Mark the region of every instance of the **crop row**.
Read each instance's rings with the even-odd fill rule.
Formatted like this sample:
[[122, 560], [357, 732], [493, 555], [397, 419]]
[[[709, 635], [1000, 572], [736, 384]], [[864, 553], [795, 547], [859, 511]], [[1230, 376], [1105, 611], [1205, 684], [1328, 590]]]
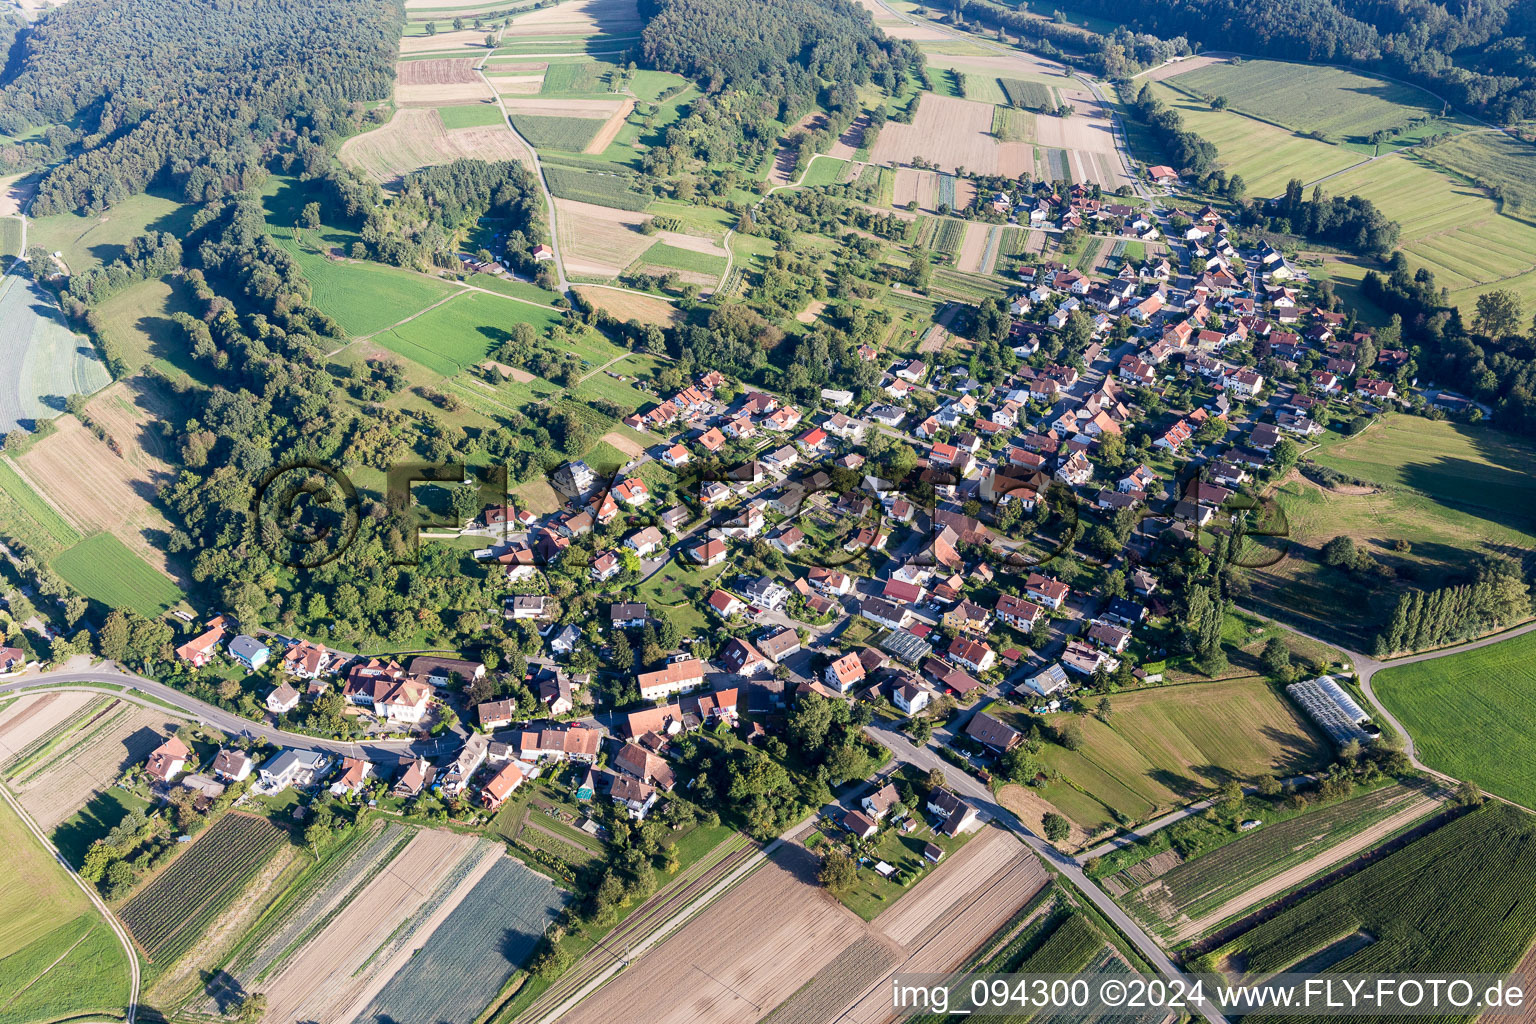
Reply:
[[1000, 78], [998, 82], [1012, 106], [1035, 110], [1048, 110], [1056, 105], [1050, 89], [1044, 84], [1009, 78]]
[[955, 207], [956, 193], [956, 180], [954, 176], [949, 174], [939, 174], [938, 181], [936, 203], [951, 210]]
[[512, 858], [502, 858], [491, 868], [403, 968], [390, 980], [356, 1024], [379, 1024], [387, 1020], [406, 1021], [428, 1020], [448, 1022], [472, 1021], [496, 995], [512, 972], [529, 956], [565, 897], [553, 883]]
[[943, 219], [934, 243], [934, 248], [940, 251], [951, 254], [958, 253], [962, 244], [965, 227], [965, 222], [951, 219]]
[[1518, 961], [1536, 933], [1536, 820], [1504, 804], [1491, 804], [1454, 820], [1422, 839], [1309, 898], [1206, 955], [1206, 964], [1217, 965], [1230, 956], [1246, 954], [1248, 971], [1267, 972], [1286, 968], [1357, 928], [1367, 930], [1377, 940], [1329, 968], [1340, 971], [1501, 973]]
[[284, 838], [282, 831], [265, 819], [242, 814], [228, 814], [159, 876], [123, 907], [121, 917], [151, 959], [170, 951], [180, 936], [195, 936], [194, 919], [217, 911], [251, 874], [274, 853]]

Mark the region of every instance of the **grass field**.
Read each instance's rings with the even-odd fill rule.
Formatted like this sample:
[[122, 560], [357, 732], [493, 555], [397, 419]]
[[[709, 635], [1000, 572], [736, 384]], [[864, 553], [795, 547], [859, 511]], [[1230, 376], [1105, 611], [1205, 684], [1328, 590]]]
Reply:
[[1034, 114], [1014, 107], [996, 106], [994, 112], [993, 133], [1000, 141], [1011, 142], [1032, 142], [1035, 138]]
[[7, 884], [0, 886], [0, 1024], [28, 1024], [96, 1015], [122, 1018], [129, 993], [129, 969], [122, 945], [82, 892], [13, 812], [8, 802], [0, 801], [0, 839], [7, 856]]
[[1118, 694], [1112, 698], [1113, 712], [1107, 724], [1094, 717], [1051, 716], [1052, 725], [1075, 724], [1084, 742], [1076, 753], [1051, 743], [1041, 754], [1047, 765], [1060, 771], [1065, 781], [1044, 786], [1040, 793], [1091, 834], [1112, 823], [1115, 811], [1132, 821], [1145, 820], [1158, 810], [1189, 802], [1231, 778], [1247, 779], [1260, 774], [1294, 774], [1326, 763], [1331, 753], [1327, 745], [1263, 679], [1251, 678], [1158, 687]]
[[822, 155], [815, 158], [807, 168], [801, 183], [806, 186], [824, 186], [837, 183], [847, 165], [847, 161]]
[[633, 179], [630, 175], [597, 172], [545, 164], [544, 171], [551, 193], [557, 197], [596, 204], [624, 210], [643, 211], [650, 205], [650, 198], [635, 191], [630, 186]]
[[510, 338], [510, 325], [519, 322], [528, 322], [542, 331], [559, 321], [557, 311], [523, 302], [512, 301], [472, 292], [467, 292], [409, 322], [376, 336], [374, 342], [447, 377], [470, 365], [484, 360], [491, 349]]
[[664, 609], [681, 632], [699, 634], [707, 629], [708, 623], [700, 609], [730, 562], [712, 567], [689, 566], [685, 568], [674, 558], [656, 574], [637, 588], [636, 599]]
[[580, 152], [594, 139], [604, 123], [602, 118], [541, 116], [518, 113], [511, 116], [512, 123], [517, 130], [530, 144], [539, 149], [549, 148]]
[[444, 125], [448, 130], [501, 125], [504, 119], [497, 105], [489, 103], [439, 107], [438, 113]]
[[12, 256], [21, 255], [22, 222], [19, 218], [12, 216], [0, 217], [0, 254]]
[[656, 242], [647, 249], [637, 261], [638, 265], [669, 268], [692, 273], [716, 276], [723, 272], [726, 264], [726, 257], [679, 247], [662, 242]]
[[[1490, 803], [1449, 823], [1438, 830], [1252, 928], [1198, 961], [1263, 974], [1283, 969], [1331, 948], [1345, 954], [1315, 958], [1309, 968], [1340, 972], [1505, 972], [1522, 958], [1536, 933], [1536, 913], [1528, 897], [1536, 874], [1536, 818], [1499, 803]], [[1363, 932], [1347, 953], [1335, 944]]]
[[1503, 212], [1530, 219], [1536, 218], [1536, 146], [1513, 138], [1506, 134], [1491, 132], [1461, 133], [1445, 141], [1415, 150], [1422, 158], [1490, 188], [1497, 188], [1503, 195]]
[[0, 375], [0, 432], [8, 432], [19, 426], [34, 430], [38, 422], [58, 417], [65, 395], [93, 393], [111, 382], [109, 373], [87, 338], [73, 331], [52, 294], [40, 286], [28, 273], [14, 272], [0, 278], [0, 323], [6, 328], [0, 334], [0, 365], [7, 371]]
[[1037, 82], [1011, 78], [999, 78], [997, 83], [1006, 97], [1006, 102], [1015, 107], [1037, 110], [1048, 110], [1060, 105], [1057, 96], [1051, 86]]
[[[1197, 133], [1217, 147], [1221, 166], [1230, 174], [1237, 173], [1243, 177], [1251, 196], [1272, 196], [1282, 194], [1289, 180], [1295, 178], [1307, 182], [1350, 167], [1364, 158], [1360, 153], [1302, 136], [1282, 128], [1246, 117], [1232, 110], [1219, 111], [1162, 83], [1156, 83], [1153, 87], [1155, 95], [1181, 115], [1188, 129]], [[1326, 187], [1331, 193], [1338, 191], [1331, 181]]]
[[141, 559], [110, 533], [96, 533], [54, 556], [52, 567], [72, 586], [88, 597], [110, 608], [127, 608], [151, 617], [162, 614], [185, 598], [177, 586]]
[[1523, 529], [1536, 525], [1536, 453], [1526, 442], [1490, 427], [1429, 420], [1400, 414], [1389, 415], [1354, 437], [1329, 436], [1331, 442], [1312, 454], [1312, 460], [1355, 477], [1382, 484], [1413, 488], [1447, 505], [1474, 513], [1499, 523]]
[[16, 472], [8, 461], [0, 461], [0, 532], [20, 539], [44, 558], [81, 540], [79, 533], [36, 493]]
[[557, 94], [590, 95], [609, 92], [608, 75], [615, 69], [614, 65], [599, 61], [574, 61], [563, 63], [551, 64], [545, 73], [541, 93], [546, 95]]
[[137, 283], [114, 294], [94, 308], [103, 340], [112, 345], [131, 371], [153, 363], [175, 377], [178, 371], [196, 376], [203, 371], [192, 358], [182, 330], [170, 317], [182, 311], [196, 316], [198, 310], [188, 285], [165, 278]]
[[1438, 117], [1443, 105], [1420, 89], [1337, 68], [1267, 60], [1245, 60], [1239, 65], [1217, 63], [1177, 75], [1178, 86], [1210, 96], [1226, 96], [1230, 107], [1303, 132], [1320, 131], [1332, 137], [1362, 141], [1373, 132], [1407, 125], [1410, 119]]
[[346, 251], [360, 237], [351, 231], [326, 225], [316, 231], [295, 229], [299, 210], [316, 195], [293, 179], [275, 176], [264, 195], [269, 230], [275, 239], [294, 256], [311, 285], [315, 305], [336, 319], [344, 331], [355, 336], [376, 333], [454, 292], [454, 286], [419, 274], [371, 262], [337, 258], [337, 253]]
[[1382, 703], [1406, 726], [1424, 763], [1458, 778], [1469, 778], [1486, 789], [1528, 807], [1536, 807], [1536, 634], [1528, 634], [1456, 655], [1385, 669], [1374, 675], [1373, 686]]
[[180, 238], [187, 234], [196, 207], [163, 195], [142, 193], [128, 197], [103, 214], [92, 216], [67, 213], [32, 219], [28, 229], [28, 245], [41, 245], [50, 252], [61, 252], [71, 274], [76, 274], [97, 268], [118, 258], [128, 242], [150, 230], [170, 232]]
[[1386, 216], [1402, 225], [1400, 245], [1415, 267], [1423, 266], [1435, 273], [1437, 285], [1450, 289], [1451, 299], [1467, 315], [1477, 295], [1494, 287], [1515, 291], [1529, 308], [1536, 304], [1536, 274], [1530, 255], [1536, 248], [1536, 225], [1501, 215], [1497, 203], [1481, 190], [1411, 156], [1397, 154], [1348, 171], [1323, 186], [1329, 195], [1361, 195], [1373, 201]]

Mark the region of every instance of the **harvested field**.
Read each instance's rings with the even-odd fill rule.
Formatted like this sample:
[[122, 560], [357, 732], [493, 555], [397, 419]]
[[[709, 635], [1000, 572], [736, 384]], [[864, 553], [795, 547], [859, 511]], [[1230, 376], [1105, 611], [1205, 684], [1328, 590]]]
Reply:
[[528, 155], [510, 129], [501, 126], [469, 128], [447, 131], [436, 109], [406, 108], [397, 110], [387, 125], [347, 140], [342, 146], [339, 154], [343, 161], [381, 182], [392, 182], [415, 170], [448, 163], [461, 158], [488, 160], [528, 160]]
[[[1043, 817], [1046, 813], [1059, 812], [1056, 807], [1038, 795], [1038, 790], [1016, 784], [1007, 784], [998, 791], [998, 802], [1017, 816], [1037, 835], [1044, 835]], [[1070, 832], [1067, 839], [1055, 845], [1071, 850], [1080, 849], [1090, 838], [1080, 826], [1069, 819]]]
[[634, 0], [577, 0], [571, 3], [562, 3], [517, 16], [511, 29], [517, 37], [544, 35], [612, 35], [638, 31], [643, 25]]
[[494, 843], [437, 830], [423, 830], [359, 891], [262, 986], [269, 999], [268, 1019], [342, 1024], [352, 1019], [415, 954], [501, 856]]
[[483, 99], [488, 95], [484, 84], [474, 70], [479, 58], [449, 58], [434, 60], [403, 61], [396, 64], [396, 103], [403, 106], [462, 102], [469, 99]]
[[926, 93], [921, 99], [916, 116], [911, 124], [888, 123], [882, 130], [870, 154], [872, 163], [910, 164], [914, 158], [926, 158], [948, 172], [963, 166], [968, 170], [988, 174], [997, 173], [997, 141], [991, 137], [992, 105]]
[[515, 117], [520, 114], [532, 116], [559, 117], [572, 117], [606, 119], [627, 106], [632, 106], [633, 101], [619, 98], [611, 99], [555, 99], [540, 97], [505, 99], [504, 104], [509, 114]]
[[828, 151], [828, 155], [835, 159], [850, 160], [855, 157], [857, 149], [862, 145], [862, 141], [869, 124], [869, 119], [867, 115], [860, 115], [849, 126]]
[[[576, 286], [574, 290], [586, 301], [624, 322], [635, 320], [645, 324], [654, 324], [665, 327], [675, 325], [681, 318], [679, 311], [669, 302], [657, 297], [617, 289], [594, 286]], [[571, 264], [567, 258], [567, 269]]]
[[435, 35], [405, 36], [400, 41], [400, 55], [404, 55], [459, 51], [485, 51], [485, 32], [469, 29], [459, 31], [439, 32]]
[[814, 300], [807, 307], [796, 315], [796, 320], [801, 323], [806, 324], [814, 323], [817, 318], [827, 305], [826, 301]]
[[1050, 881], [1037, 857], [1021, 849], [1016, 856], [965, 899], [958, 900], [906, 947], [906, 958], [884, 976], [874, 980], [862, 993], [850, 993], [850, 1007], [836, 1019], [841, 1024], [882, 1024], [892, 1019], [888, 977], [895, 973], [932, 973], [952, 971], [960, 967], [970, 955], [1019, 911]]
[[588, 154], [600, 154], [613, 142], [635, 105], [633, 98], [625, 100], [621, 106], [613, 112], [598, 133], [582, 152]]
[[34, 695], [23, 695], [0, 712], [0, 768], [31, 745], [62, 725], [96, 699], [97, 695], [85, 692], [60, 691]]
[[488, 79], [494, 89], [502, 96], [522, 96], [539, 94], [545, 77], [541, 74], [492, 75]]
[[563, 245], [562, 256], [567, 274], [587, 274], [604, 277], [614, 277], [637, 259], [653, 244], [655, 237], [642, 234], [639, 227], [650, 219], [647, 214], [558, 198], [554, 201]]
[[615, 431], [611, 431], [601, 436], [600, 440], [609, 444], [630, 458], [635, 458], [643, 454], [644, 448], [631, 438]]
[[1215, 64], [1227, 62], [1229, 58], [1204, 54], [1175, 60], [1135, 76], [1138, 79], [1145, 81], [1160, 81]]
[[981, 222], [970, 222], [965, 225], [965, 231], [958, 255], [956, 265], [958, 269], [968, 272], [980, 272], [986, 249], [991, 226]]
[[0, 182], [0, 216], [15, 216], [21, 213], [35, 193], [40, 176], [36, 172], [9, 177]]
[[[785, 846], [762, 867], [638, 961], [563, 1017], [564, 1024], [606, 1024], [614, 1019], [641, 1020], [654, 1024], [749, 1024], [761, 1018], [865, 933], [865, 923], [816, 884], [817, 857], [799, 846]], [[686, 1000], [676, 997], [683, 990], [691, 994]]]
[[50, 831], [116, 782], [126, 768], [143, 761], [181, 722], [160, 711], [121, 701], [112, 701], [104, 710], [76, 726], [72, 734], [38, 764], [25, 767], [11, 778], [10, 787], [43, 830]]
[[170, 532], [170, 525], [150, 503], [170, 476], [168, 466], [161, 459], [164, 443], [153, 426], [159, 406], [148, 400], [134, 399], [123, 384], [106, 390], [86, 410], [123, 452], [121, 457], [71, 415], [57, 420], [57, 431], [14, 460], [18, 471], [82, 536], [103, 530], [118, 538], [126, 547], [167, 577], [176, 578], [166, 558], [163, 540]]
[[896, 906], [878, 916], [872, 924], [898, 945], [908, 946], [949, 907], [977, 892], [998, 871], [1025, 853], [1024, 847], [1013, 836], [999, 828], [986, 828], [919, 882]]
[[896, 170], [893, 201], [894, 206], [904, 207], [909, 203], [915, 201], [920, 209], [930, 212], [934, 211], [938, 177], [934, 171], [902, 166]]

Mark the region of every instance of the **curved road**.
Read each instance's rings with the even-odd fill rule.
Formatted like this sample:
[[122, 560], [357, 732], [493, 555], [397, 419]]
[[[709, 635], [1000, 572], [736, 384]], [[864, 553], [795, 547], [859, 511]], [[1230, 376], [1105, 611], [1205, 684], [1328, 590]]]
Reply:
[[[1442, 658], [1489, 646], [1535, 631], [1536, 619], [1496, 634], [1449, 647], [1384, 661], [1359, 652], [1352, 651], [1249, 609], [1242, 610], [1266, 622], [1272, 622], [1298, 635], [1343, 653], [1353, 665], [1362, 690], [1375, 713], [1392, 727], [1403, 740], [1405, 754], [1415, 768], [1453, 785], [1463, 781], [1427, 765], [1418, 759], [1412, 735], [1406, 728], [1384, 705], [1377, 696], [1372, 685], [1373, 676], [1380, 670]], [[1484, 794], [1532, 813], [1536, 812], [1492, 793]]]
[[126, 1024], [135, 1024], [141, 984], [140, 964], [136, 951], [125, 929], [98, 894], [94, 886], [87, 883], [81, 878], [25, 810], [4, 786], [0, 784], [0, 794], [11, 808], [43, 847], [50, 853], [81, 889], [112, 929], [126, 952], [130, 969], [130, 992], [126, 1010]]

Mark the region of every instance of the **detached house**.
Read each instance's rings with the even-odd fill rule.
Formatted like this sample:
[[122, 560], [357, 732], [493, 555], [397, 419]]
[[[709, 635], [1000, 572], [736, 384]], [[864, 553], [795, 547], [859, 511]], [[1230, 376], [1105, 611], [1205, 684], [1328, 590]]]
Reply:
[[168, 782], [176, 775], [183, 771], [191, 751], [179, 737], [172, 736], [151, 752], [145, 764], [145, 772], [160, 782]]

